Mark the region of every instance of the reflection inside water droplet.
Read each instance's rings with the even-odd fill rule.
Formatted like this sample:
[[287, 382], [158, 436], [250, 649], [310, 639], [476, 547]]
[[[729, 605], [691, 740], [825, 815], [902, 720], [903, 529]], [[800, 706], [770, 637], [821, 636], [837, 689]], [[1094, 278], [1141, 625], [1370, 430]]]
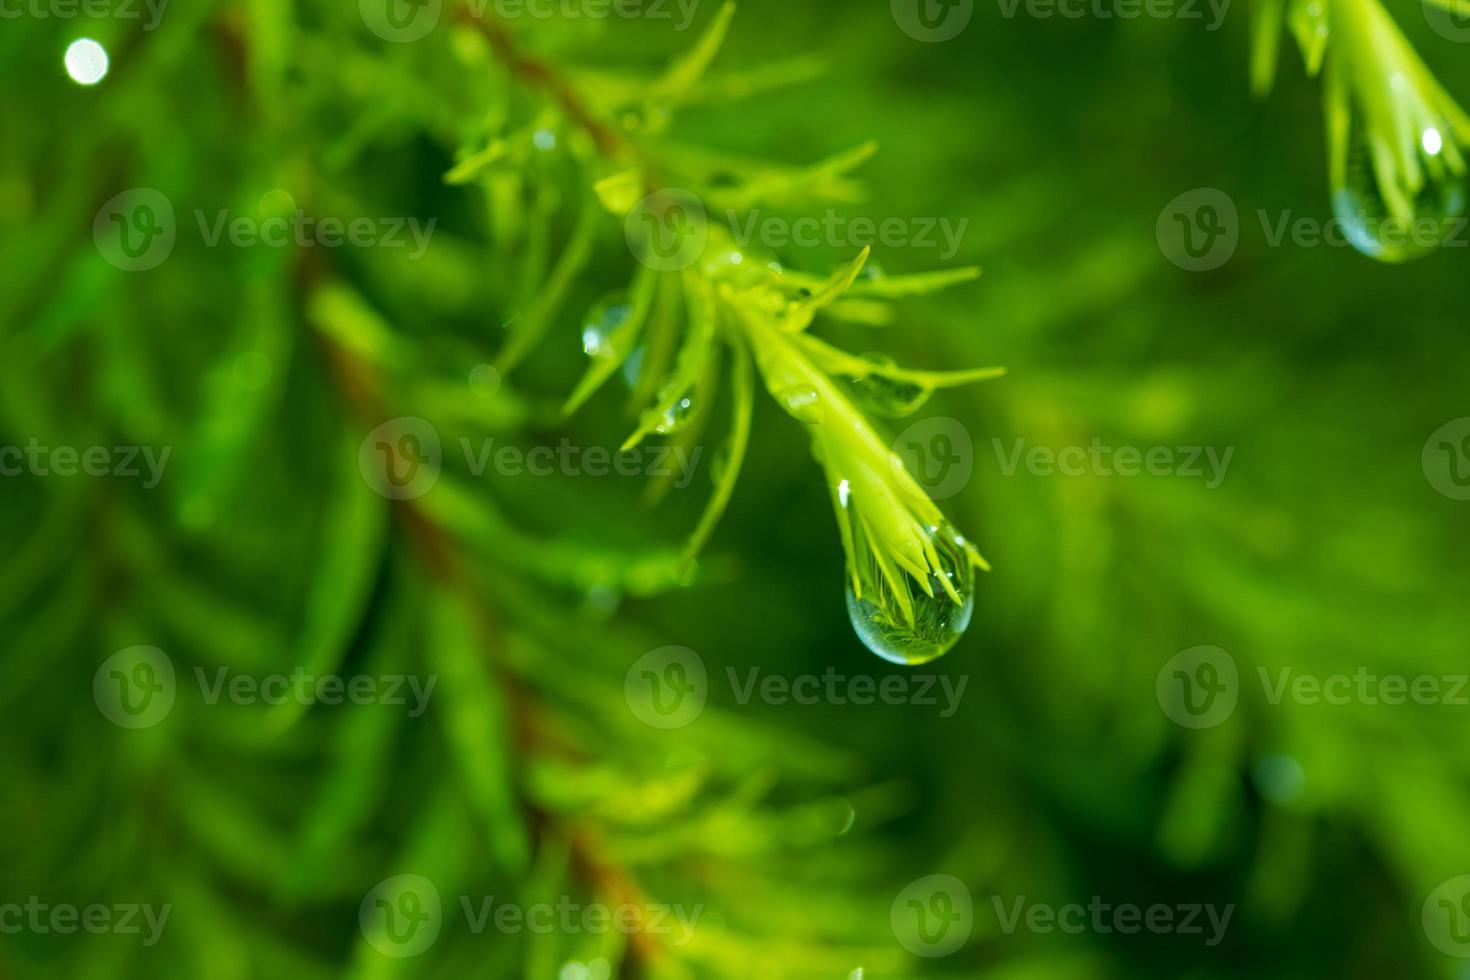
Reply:
[[808, 424], [819, 425], [825, 421], [825, 411], [819, 394], [814, 387], [807, 386], [799, 386], [787, 389], [780, 394], [779, 401], [788, 413], [797, 419]]
[[1421, 134], [1418, 161], [1422, 182], [1417, 191], [1405, 188], [1397, 208], [1393, 202], [1398, 193], [1384, 191], [1360, 120], [1354, 120], [1345, 166], [1345, 178], [1333, 193], [1333, 210], [1349, 243], [1364, 255], [1386, 262], [1402, 262], [1433, 251], [1456, 231], [1468, 205], [1465, 173], [1455, 173], [1458, 162], [1449, 159], [1441, 132], [1431, 126]]
[[[917, 383], [900, 380], [878, 373], [870, 373], [853, 381], [854, 394], [860, 405], [871, 414], [894, 419], [907, 417], [923, 406], [932, 393], [930, 389]], [[863, 359], [880, 369], [893, 368], [893, 359], [881, 354], [866, 354]]]
[[663, 435], [675, 434], [686, 427], [694, 415], [694, 405], [692, 399], [686, 396], [678, 400], [663, 413], [655, 427], [656, 432]]
[[[938, 568], [929, 572], [928, 584], [931, 594], [926, 593], [912, 577], [903, 572], [888, 578], [878, 567], [858, 568], [864, 594], [858, 597], [849, 578], [846, 591], [847, 610], [855, 632], [867, 648], [884, 659], [897, 664], [916, 665], [932, 661], [950, 650], [968, 628], [974, 609], [975, 573], [962, 536], [947, 524], [933, 529], [930, 538], [939, 561]], [[894, 594], [896, 580], [904, 595]]]
[[590, 311], [583, 327], [582, 338], [583, 350], [590, 358], [599, 359], [611, 357], [617, 353], [612, 339], [614, 333], [631, 317], [631, 307], [620, 294], [604, 301]]

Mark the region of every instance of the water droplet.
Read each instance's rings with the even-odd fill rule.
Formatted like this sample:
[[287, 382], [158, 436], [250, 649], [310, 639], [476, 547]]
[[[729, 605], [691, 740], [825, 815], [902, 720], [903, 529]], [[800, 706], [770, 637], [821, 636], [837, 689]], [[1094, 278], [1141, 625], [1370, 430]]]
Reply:
[[66, 50], [64, 56], [64, 65], [69, 76], [77, 83], [86, 86], [95, 85], [105, 77], [109, 69], [109, 57], [103, 46], [96, 41], [89, 38], [81, 38], [71, 43]]
[[787, 412], [800, 421], [814, 425], [824, 424], [825, 412], [819, 393], [811, 386], [798, 386], [784, 390], [779, 397], [780, 402]]
[[668, 125], [670, 118], [668, 110], [661, 106], [643, 104], [632, 108], [623, 114], [622, 121], [625, 129], [632, 131], [657, 132], [662, 130]]
[[647, 356], [647, 346], [641, 343], [632, 351], [624, 362], [619, 372], [625, 385], [630, 391], [637, 389], [641, 379], [644, 363]]
[[236, 382], [247, 391], [259, 391], [265, 388], [272, 376], [272, 365], [268, 358], [258, 351], [249, 351], [238, 356], [234, 364], [234, 374]]
[[491, 397], [499, 391], [502, 379], [499, 371], [490, 364], [480, 364], [470, 371], [469, 382], [472, 392], [481, 397]]
[[596, 619], [605, 619], [610, 617], [617, 609], [621, 602], [622, 597], [618, 590], [608, 584], [599, 584], [588, 589], [584, 596], [583, 607], [587, 614]]
[[1431, 156], [1437, 156], [1443, 148], [1443, 137], [1436, 128], [1428, 127], [1421, 135], [1421, 145], [1425, 153]]
[[655, 431], [662, 435], [669, 435], [674, 434], [686, 427], [694, 415], [694, 405], [692, 399], [686, 396], [678, 400], [663, 413], [655, 427]]
[[557, 144], [557, 138], [555, 133], [549, 129], [545, 128], [540, 128], [533, 133], [532, 140], [536, 148], [543, 151], [549, 151], [555, 148]]
[[919, 665], [936, 659], [952, 648], [968, 627], [974, 610], [975, 573], [962, 537], [952, 528], [944, 524], [934, 530], [930, 538], [939, 557], [939, 568], [928, 573], [931, 595], [925, 593], [912, 578], [901, 572], [903, 587], [907, 590], [908, 608], [892, 594], [892, 588], [875, 567], [859, 567], [864, 593], [859, 599], [849, 579], [846, 592], [847, 610], [855, 632], [867, 648], [887, 661], [903, 665]]
[[614, 333], [627, 322], [631, 315], [632, 309], [621, 294], [614, 294], [596, 306], [588, 315], [583, 327], [582, 340], [584, 353], [594, 359], [611, 358], [617, 354], [613, 337]]
[[280, 188], [275, 188], [264, 193], [257, 204], [261, 218], [282, 217], [290, 216], [297, 208], [296, 199], [287, 191]]
[[1305, 785], [1305, 771], [1298, 760], [1288, 755], [1270, 755], [1259, 760], [1252, 770], [1253, 781], [1261, 795], [1272, 802], [1281, 805], [1291, 803], [1301, 795]]
[[[855, 396], [864, 409], [872, 414], [895, 419], [904, 418], [914, 413], [928, 400], [932, 392], [929, 388], [916, 383], [898, 380], [878, 373], [871, 373], [853, 381]], [[894, 365], [892, 359], [880, 354], [866, 354], [863, 359], [881, 368], [888, 368]]]
[[882, 265], [875, 261], [869, 261], [865, 263], [858, 276], [858, 280], [878, 280], [886, 277], [886, 273]]
[[1466, 175], [1452, 173], [1449, 162], [1442, 157], [1443, 137], [1437, 129], [1427, 129], [1421, 137], [1422, 186], [1416, 192], [1405, 187], [1404, 193], [1411, 196], [1409, 213], [1395, 213], [1380, 184], [1360, 123], [1354, 120], [1354, 131], [1345, 163], [1345, 181], [1333, 191], [1333, 209], [1348, 241], [1362, 254], [1386, 262], [1402, 262], [1433, 251], [1455, 232], [1467, 209]]

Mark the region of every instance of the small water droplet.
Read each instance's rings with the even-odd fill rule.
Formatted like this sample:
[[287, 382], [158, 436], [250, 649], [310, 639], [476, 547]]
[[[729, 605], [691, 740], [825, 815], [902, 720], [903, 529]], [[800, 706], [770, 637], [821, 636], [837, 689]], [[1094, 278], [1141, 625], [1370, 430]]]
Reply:
[[[872, 414], [895, 419], [904, 418], [914, 413], [928, 400], [932, 392], [929, 388], [916, 383], [898, 380], [878, 373], [871, 373], [854, 380], [853, 385], [855, 396], [864, 409]], [[880, 368], [891, 368], [894, 364], [892, 359], [880, 354], [866, 354], [863, 359]]]
[[691, 398], [686, 396], [678, 400], [663, 413], [655, 426], [655, 431], [662, 435], [669, 435], [674, 434], [686, 427], [694, 415], [694, 404]]
[[632, 351], [624, 362], [620, 371], [623, 382], [629, 390], [636, 390], [642, 377], [643, 366], [647, 355], [647, 348], [645, 344], [641, 344]]
[[622, 598], [618, 590], [608, 584], [599, 584], [588, 589], [584, 597], [583, 605], [586, 612], [592, 617], [598, 619], [605, 619], [609, 617], [617, 610]]
[[1433, 127], [1422, 133], [1420, 160], [1423, 182], [1417, 192], [1404, 190], [1412, 196], [1409, 214], [1396, 214], [1383, 193], [1359, 120], [1355, 120], [1345, 166], [1345, 181], [1333, 190], [1333, 208], [1348, 241], [1362, 254], [1386, 262], [1403, 262], [1434, 250], [1455, 232], [1467, 208], [1466, 175], [1452, 173], [1449, 162], [1442, 158], [1443, 136]]
[[260, 391], [268, 385], [272, 376], [272, 365], [268, 358], [258, 351], [249, 351], [239, 355], [234, 364], [234, 374], [236, 382], [247, 391]]
[[583, 326], [582, 341], [584, 354], [594, 359], [610, 358], [616, 355], [613, 334], [629, 320], [632, 309], [621, 294], [615, 294], [599, 304], [591, 310]]
[[1253, 781], [1258, 791], [1268, 800], [1279, 805], [1289, 804], [1300, 796], [1305, 786], [1305, 771], [1299, 761], [1290, 755], [1279, 754], [1264, 757], [1257, 762], [1252, 771]]
[[80, 85], [87, 86], [95, 85], [105, 77], [109, 68], [109, 57], [104, 47], [95, 40], [88, 38], [80, 38], [70, 44], [64, 53], [64, 65], [69, 76]]
[[537, 149], [544, 151], [549, 151], [555, 148], [557, 144], [557, 138], [554, 132], [546, 128], [541, 128], [536, 130], [533, 134], [532, 140]]
[[800, 421], [814, 425], [821, 425], [825, 420], [825, 411], [819, 393], [811, 386], [798, 386], [784, 390], [779, 397], [780, 402], [787, 412]]
[[[847, 609], [855, 632], [867, 648], [887, 661], [903, 665], [919, 665], [933, 660], [948, 652], [968, 628], [974, 609], [975, 573], [959, 534], [946, 524], [941, 526], [932, 534], [932, 542], [939, 557], [939, 569], [929, 572], [929, 585], [933, 595], [926, 594], [909, 576], [902, 579], [907, 590], [911, 613], [906, 615], [902, 605], [891, 594], [891, 588], [875, 568], [858, 569], [864, 585], [864, 596], [857, 598], [849, 578], [846, 591]], [[960, 597], [958, 603], [949, 589]]]
[[878, 280], [886, 277], [886, 273], [882, 265], [875, 261], [869, 261], [865, 263], [858, 276], [858, 280]]

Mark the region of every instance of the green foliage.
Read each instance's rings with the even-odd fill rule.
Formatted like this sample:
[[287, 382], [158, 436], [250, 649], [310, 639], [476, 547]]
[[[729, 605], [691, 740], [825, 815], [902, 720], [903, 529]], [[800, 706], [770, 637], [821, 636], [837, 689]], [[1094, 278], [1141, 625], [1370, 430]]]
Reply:
[[[17, 97], [0, 108], [0, 445], [169, 448], [165, 478], [3, 477], [0, 697], [8, 737], [0, 774], [0, 901], [172, 903], [164, 942], [144, 947], [135, 935], [0, 934], [0, 977], [589, 977], [771, 977], [1456, 976], [1419, 926], [1426, 894], [1467, 867], [1464, 742], [1457, 707], [1270, 703], [1256, 672], [1462, 673], [1465, 509], [1424, 484], [1423, 439], [1463, 408], [1465, 341], [1452, 248], [1390, 271], [1343, 251], [1273, 249], [1247, 235], [1229, 267], [1194, 277], [1163, 263], [1151, 229], [1160, 204], [1184, 187], [1220, 183], [1244, 206], [1316, 212], [1322, 183], [1402, 217], [1455, 211], [1425, 190], [1463, 175], [1465, 71], [1403, 10], [1397, 28], [1374, 0], [1262, 6], [1251, 24], [1256, 87], [1278, 87], [1270, 112], [1242, 122], [1241, 36], [1192, 35], [1177, 25], [983, 21], [949, 47], [911, 42], [884, 10], [770, 2], [702, 9], [694, 35], [620, 23], [453, 18], [417, 43], [385, 43], [352, 5], [209, 1], [171, 8], [153, 34], [116, 20], [86, 24], [114, 58], [109, 78], [83, 90], [58, 70], [78, 24], [46, 18], [0, 24], [0, 74]], [[692, 724], [661, 730], [632, 710], [629, 673], [672, 642], [698, 649], [710, 671], [908, 676], [861, 649], [840, 598], [845, 589], [877, 646], [917, 662], [959, 643], [928, 672], [969, 686], [952, 716], [907, 705], [759, 705], [716, 694]], [[975, 216], [954, 263], [845, 246], [765, 252], [733, 241], [719, 216], [755, 209], [794, 218], [830, 207], [845, 213]], [[990, 900], [1235, 903], [1239, 909], [1220, 948], [1178, 937], [1006, 933]], [[1238, 448], [1228, 481], [1007, 473], [997, 463], [1017, 438], [1039, 446], [1202, 446]], [[435, 219], [431, 248], [211, 248], [194, 212], [266, 217]], [[565, 439], [586, 446], [702, 451], [705, 470], [634, 478], [486, 476], [457, 446], [544, 447]], [[208, 703], [197, 680], [304, 673], [435, 680], [426, 711], [327, 702]], [[890, 457], [890, 431], [920, 408], [964, 420], [976, 437], [977, 478], [942, 508]], [[1171, 655], [1202, 643], [1227, 647], [1247, 684], [1228, 723], [1184, 730], [1159, 711], [1154, 680]], [[889, 906], [908, 882], [942, 871], [976, 895], [976, 934], [954, 955], [925, 964], [896, 943]], [[157, 188], [175, 205], [178, 241], [161, 267], [133, 274], [106, 260], [89, 231], [104, 202], [130, 187]], [[473, 930], [485, 896], [503, 903], [698, 908], [693, 931]], [[105, 718], [91, 687], [111, 656], [143, 645], [167, 652], [179, 692], [168, 718], [134, 731]], [[397, 960], [359, 916], [367, 895], [400, 873], [433, 881], [446, 912], [431, 950]], [[364, 476], [380, 422], [422, 419], [442, 440], [442, 473], [424, 496], [389, 501]], [[657, 269], [639, 216], [681, 191], [705, 210], [705, 246], [681, 269]], [[1308, 86], [1272, 71], [1287, 28], [1326, 91], [1330, 166], [1324, 176]], [[392, 430], [386, 464], [408, 464], [419, 448]], [[997, 572], [956, 531], [974, 529]]]

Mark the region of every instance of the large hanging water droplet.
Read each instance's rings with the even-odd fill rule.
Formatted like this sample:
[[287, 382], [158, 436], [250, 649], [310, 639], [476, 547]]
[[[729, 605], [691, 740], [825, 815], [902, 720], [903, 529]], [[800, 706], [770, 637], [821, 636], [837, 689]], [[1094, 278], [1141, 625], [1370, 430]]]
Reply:
[[800, 421], [817, 426], [825, 422], [825, 410], [819, 393], [811, 386], [801, 385], [785, 389], [778, 397], [780, 402], [787, 412]]
[[[931, 389], [916, 383], [898, 380], [880, 373], [870, 373], [853, 381], [854, 394], [861, 406], [871, 414], [896, 419], [907, 417], [919, 409], [928, 399], [932, 393]], [[883, 354], [866, 354], [863, 359], [879, 368], [892, 368], [895, 362]]]
[[908, 611], [874, 569], [864, 576], [864, 595], [859, 599], [848, 580], [846, 592], [847, 611], [856, 634], [869, 650], [886, 660], [901, 665], [918, 665], [930, 662], [949, 651], [968, 628], [974, 609], [975, 572], [963, 538], [949, 525], [935, 528], [931, 539], [939, 558], [939, 568], [930, 572], [928, 584], [933, 595], [926, 594], [910, 576], [902, 576], [909, 602]]
[[589, 313], [583, 327], [582, 340], [584, 353], [595, 360], [607, 359], [618, 355], [614, 338], [615, 332], [631, 318], [632, 308], [620, 292], [609, 297], [593, 308]]
[[1438, 129], [1426, 129], [1419, 142], [1423, 182], [1417, 193], [1411, 192], [1410, 213], [1395, 213], [1382, 188], [1360, 123], [1356, 119], [1345, 163], [1345, 180], [1333, 193], [1333, 210], [1349, 243], [1364, 255], [1386, 262], [1402, 262], [1432, 252], [1458, 230], [1468, 204], [1465, 174], [1456, 174], [1443, 153], [1443, 137]]

